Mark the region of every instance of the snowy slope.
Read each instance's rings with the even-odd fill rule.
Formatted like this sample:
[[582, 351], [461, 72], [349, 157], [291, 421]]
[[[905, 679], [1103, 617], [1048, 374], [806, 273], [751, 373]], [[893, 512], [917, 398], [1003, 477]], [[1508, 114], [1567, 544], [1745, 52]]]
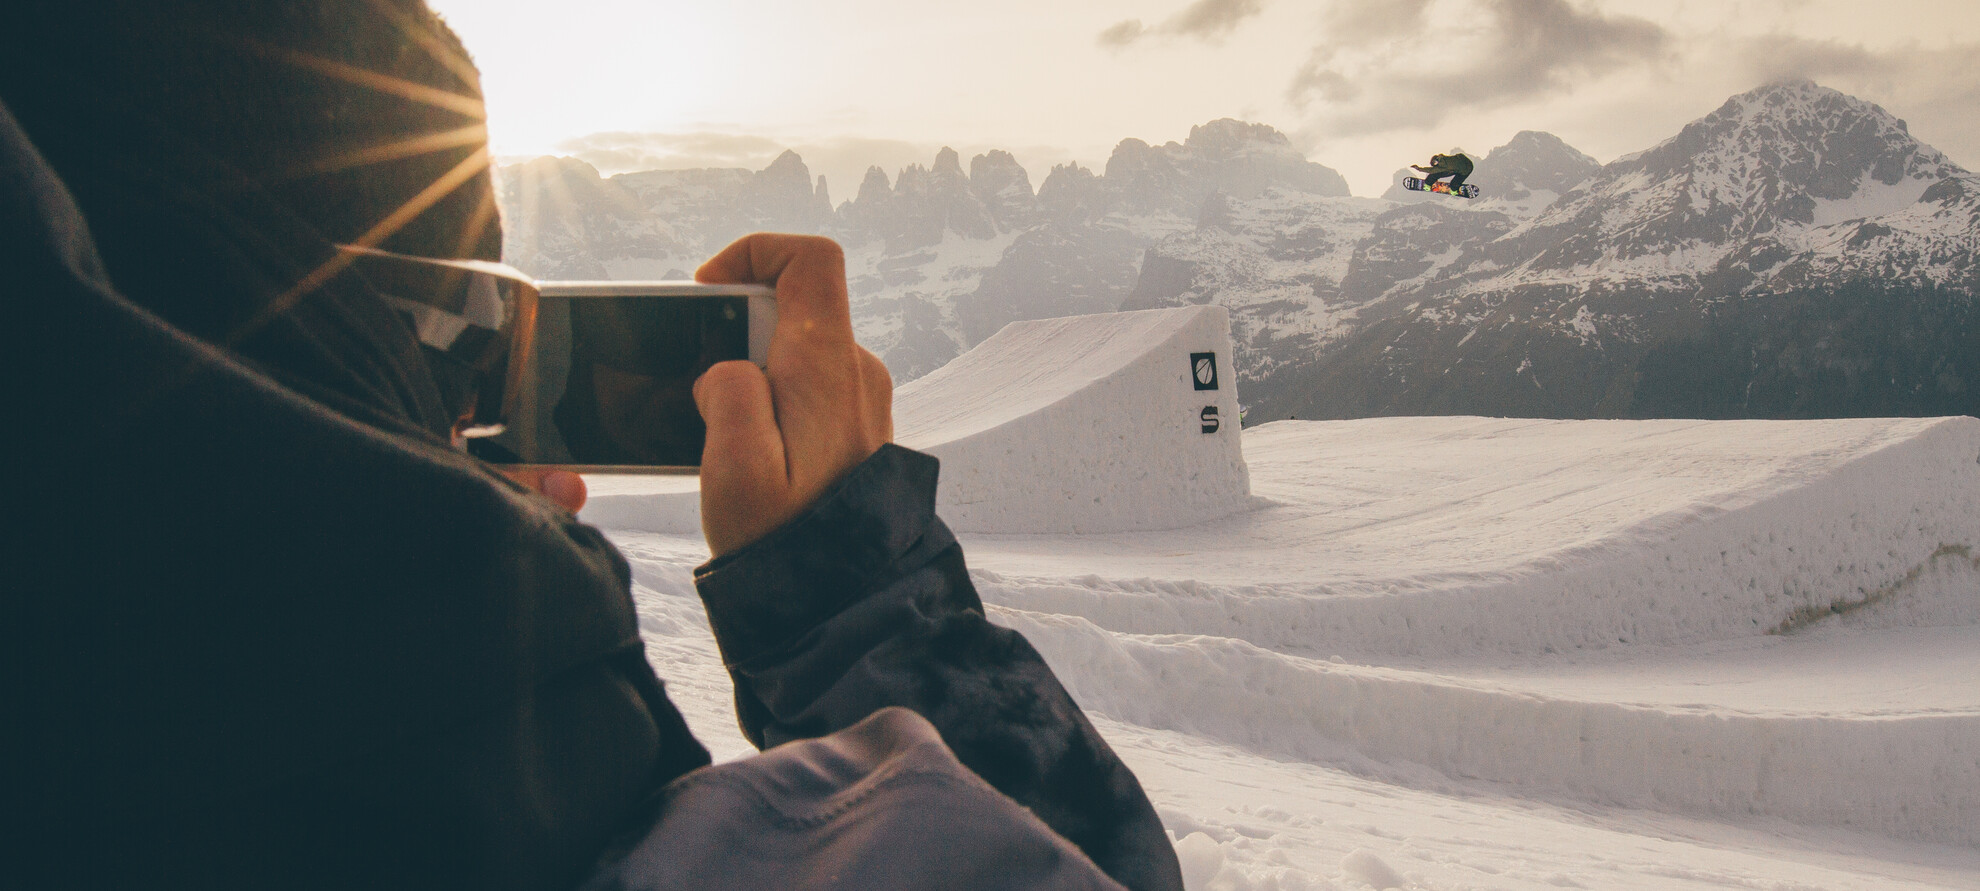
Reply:
[[[1980, 888], [1980, 442], [1974, 418], [1781, 422], [1558, 422], [1402, 417], [1357, 422], [1279, 422], [1244, 434], [1253, 490], [1270, 504], [1187, 530], [1100, 535], [963, 536], [975, 580], [996, 620], [1026, 632], [1146, 782], [1199, 888]], [[742, 754], [726, 683], [690, 585], [691, 567], [706, 555], [693, 536], [613, 532], [631, 559], [648, 651], [693, 724], [723, 758]]]

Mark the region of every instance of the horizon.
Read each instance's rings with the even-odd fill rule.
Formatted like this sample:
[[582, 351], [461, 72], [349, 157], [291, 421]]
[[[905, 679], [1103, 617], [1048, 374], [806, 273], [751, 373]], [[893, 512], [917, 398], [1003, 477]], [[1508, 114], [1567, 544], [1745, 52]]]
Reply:
[[1744, 0], [1734, 3], [1536, 0], [1336, 0], [1319, 8], [1260, 0], [1101, 0], [1074, 8], [1026, 0], [989, 10], [864, 0], [825, 9], [772, 0], [711, 8], [655, 8], [622, 0], [578, 0], [553, 8], [524, 0], [433, 0], [484, 71], [493, 151], [505, 160], [557, 155], [581, 158], [604, 173], [718, 167], [761, 169], [787, 148], [826, 178], [835, 205], [853, 196], [868, 166], [879, 166], [892, 181], [907, 164], [928, 165], [944, 145], [968, 158], [994, 148], [1012, 152], [1038, 185], [1053, 165], [1072, 162], [1098, 171], [1119, 141], [1182, 142], [1192, 126], [1228, 117], [1277, 128], [1310, 160], [1341, 172], [1355, 196], [1379, 196], [1395, 170], [1455, 147], [1479, 157], [1526, 129], [1550, 133], [1602, 163], [1649, 148], [1741, 93], [1780, 80], [1804, 78], [1878, 105], [1907, 122], [1913, 135], [1963, 166], [1980, 156], [1980, 21], [1946, 0], [1898, 0], [1869, 11], [1835, 0]]
[[[546, 158], [575, 159], [591, 165], [604, 179], [626, 173], [718, 169], [732, 169], [761, 172], [785, 153], [795, 154], [806, 167], [815, 182], [818, 177], [826, 177], [832, 205], [835, 209], [852, 200], [858, 190], [857, 186], [842, 191], [831, 184], [841, 181], [827, 175], [823, 168], [813, 163], [797, 147], [785, 147], [763, 163], [753, 166], [745, 164], [714, 167], [667, 166], [651, 167], [614, 167], [609, 164], [602, 165], [582, 154], [555, 153], [510, 155], [495, 155], [494, 159], [497, 167], [508, 167]], [[894, 186], [908, 166], [918, 166], [927, 169], [933, 168], [940, 153], [948, 151], [956, 151], [966, 172], [972, 159], [990, 151], [1011, 151], [999, 146], [987, 146], [975, 151], [964, 151], [945, 144], [931, 149], [927, 157], [903, 161], [900, 166], [890, 169], [875, 164], [860, 168], [859, 176], [850, 178], [856, 182], [863, 181], [867, 168], [879, 167], [885, 175], [889, 186]], [[1808, 83], [1819, 89], [1831, 90], [1859, 101], [1867, 101], [1819, 83], [1791, 77], [1781, 79], [1730, 95], [1713, 112], [1740, 96], [1774, 87], [1803, 82]], [[1538, 131], [1528, 130], [1513, 134], [1505, 142], [1480, 151], [1467, 147], [1458, 147], [1483, 164], [1493, 153], [1508, 146], [1522, 133], [1532, 132], [1560, 138], [1544, 130]], [[1379, 198], [1395, 185], [1393, 176], [1407, 172], [1407, 164], [1391, 171], [1390, 177], [1379, 183], [1380, 188], [1369, 194], [1355, 190], [1351, 181], [1349, 198]], [[1049, 166], [1042, 170], [1025, 163], [1022, 157], [1016, 158], [1025, 172], [1035, 193], [1051, 170]], [[1640, 154], [1666, 142], [1678, 135], [1676, 131], [1655, 142], [1606, 160], [1595, 159], [1604, 165]], [[1095, 163], [1073, 162], [1092, 171], [1097, 174], [1103, 173], [1107, 163], [1105, 158]], [[1183, 137], [1168, 142], [1181, 144], [1199, 128], [1217, 122], [1207, 121], [1193, 126]], [[1338, 168], [1326, 164], [1325, 160], [1308, 157], [1308, 161], [1339, 172]], [[1246, 124], [1261, 124], [1270, 127], [1269, 123], [1253, 121], [1239, 121]], [[1580, 151], [1580, 147], [1562, 140], [1568, 148]], [[1921, 144], [1934, 149], [1939, 148], [1919, 139]], [[1957, 165], [1957, 159], [1939, 149]], [[1274, 131], [1284, 135], [1284, 131], [1273, 126]], [[1899, 118], [1900, 123], [1909, 126], [1907, 122]], [[608, 136], [614, 134], [596, 134], [596, 136]], [[1134, 137], [1123, 137], [1123, 142]], [[610, 150], [599, 148], [595, 152]], [[1158, 146], [1164, 143], [1150, 143]]]

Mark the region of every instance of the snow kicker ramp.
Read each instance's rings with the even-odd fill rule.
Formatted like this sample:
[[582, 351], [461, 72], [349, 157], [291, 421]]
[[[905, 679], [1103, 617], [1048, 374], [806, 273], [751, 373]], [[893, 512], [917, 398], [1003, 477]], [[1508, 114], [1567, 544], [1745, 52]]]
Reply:
[[943, 459], [937, 512], [955, 529], [966, 532], [1095, 533], [1188, 527], [1250, 506], [1249, 475], [1243, 459], [1227, 312], [1214, 305], [1014, 322], [949, 364], [900, 388], [895, 397], [896, 441]]
[[[1198, 306], [1013, 323], [940, 369], [897, 389], [894, 404], [896, 442], [942, 459], [937, 513], [956, 531], [1024, 534], [1121, 532], [1189, 527], [1254, 506], [1243, 455], [1228, 316], [1223, 306]], [[604, 527], [659, 532], [698, 531], [698, 494], [692, 479], [594, 478], [584, 519]]]
[[1980, 420], [1968, 418], [1807, 421], [1533, 421], [1477, 418], [1398, 418], [1340, 422], [1280, 422], [1246, 432], [1254, 490], [1271, 505], [1185, 530], [1079, 538], [965, 537], [977, 586], [999, 621], [1025, 632], [1087, 708], [1137, 725], [1185, 733], [1275, 756], [1384, 772], [1432, 769], [1440, 782], [1483, 782], [1489, 790], [1730, 820], [1778, 820], [1964, 846], [1980, 845]]

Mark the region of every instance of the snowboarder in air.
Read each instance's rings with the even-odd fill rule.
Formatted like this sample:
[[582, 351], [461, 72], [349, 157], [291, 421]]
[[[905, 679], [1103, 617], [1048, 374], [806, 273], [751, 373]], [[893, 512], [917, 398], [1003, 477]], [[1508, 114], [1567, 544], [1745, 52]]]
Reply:
[[1459, 192], [1474, 168], [1472, 159], [1460, 152], [1449, 155], [1439, 154], [1433, 155], [1429, 166], [1412, 165], [1413, 168], [1424, 173], [1423, 181], [1426, 190], [1438, 191], [1434, 188], [1440, 178], [1451, 177], [1447, 188], [1452, 192]]

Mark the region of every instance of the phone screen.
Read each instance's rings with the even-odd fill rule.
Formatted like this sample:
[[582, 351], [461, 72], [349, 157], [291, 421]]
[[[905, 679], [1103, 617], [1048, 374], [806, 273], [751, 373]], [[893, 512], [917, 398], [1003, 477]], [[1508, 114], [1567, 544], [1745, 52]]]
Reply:
[[570, 465], [603, 469], [693, 469], [700, 464], [706, 430], [692, 396], [693, 383], [717, 362], [749, 358], [748, 296], [550, 296], [539, 297], [533, 340], [510, 359], [522, 365], [515, 378], [516, 398], [504, 434], [470, 441], [469, 450], [494, 463]]

